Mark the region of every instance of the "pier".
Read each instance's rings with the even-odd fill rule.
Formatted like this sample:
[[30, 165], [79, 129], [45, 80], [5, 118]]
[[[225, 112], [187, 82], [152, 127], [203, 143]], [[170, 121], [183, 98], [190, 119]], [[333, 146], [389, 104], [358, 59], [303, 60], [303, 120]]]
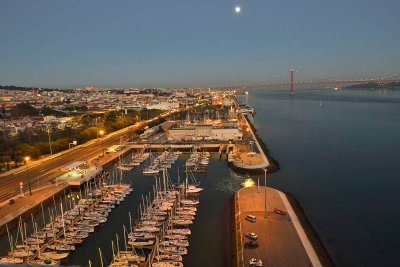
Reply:
[[18, 225], [18, 221], [20, 217], [24, 220], [31, 218], [31, 214], [35, 214], [41, 210], [41, 205], [46, 206], [52, 203], [53, 197], [57, 198], [69, 187], [67, 183], [63, 183], [58, 185], [48, 185], [38, 189], [32, 190], [33, 194], [29, 196], [29, 192], [26, 193], [25, 198], [19, 197], [15, 204], [10, 205], [8, 200], [0, 204], [0, 235], [6, 233], [7, 229], [6, 225], [10, 229]]
[[239, 143], [234, 147], [232, 155], [230, 153], [229, 162], [231, 167], [238, 172], [250, 174], [263, 173], [266, 168], [269, 171], [274, 171], [279, 168], [271, 163], [266, 154], [266, 149], [264, 144], [260, 144], [261, 141], [258, 137], [255, 131], [254, 127], [250, 122], [248, 118], [249, 115], [242, 111], [237, 99], [234, 96], [232, 99], [235, 107], [238, 111], [238, 118], [241, 129], [244, 134], [243, 140], [247, 141], [243, 143]]
[[[323, 246], [314, 238], [310, 236], [303, 226], [309, 222], [300, 221], [297, 215], [298, 211], [294, 210], [286, 194], [282, 192], [272, 188], [261, 186], [253, 186], [240, 189], [234, 196], [234, 223], [233, 221], [235, 235], [234, 240], [235, 247], [234, 252], [234, 258], [235, 266], [247, 266], [251, 258], [261, 259], [265, 266], [312, 266], [316, 267], [325, 266], [333, 266], [331, 261], [325, 250], [321, 249]], [[251, 240], [246, 237], [246, 233], [254, 233], [258, 235], [257, 242], [259, 247], [255, 248], [245, 248], [245, 243]], [[245, 219], [247, 215], [252, 215], [256, 217], [256, 222], [253, 223]], [[274, 211], [275, 208], [284, 211], [284, 215], [279, 214]]]

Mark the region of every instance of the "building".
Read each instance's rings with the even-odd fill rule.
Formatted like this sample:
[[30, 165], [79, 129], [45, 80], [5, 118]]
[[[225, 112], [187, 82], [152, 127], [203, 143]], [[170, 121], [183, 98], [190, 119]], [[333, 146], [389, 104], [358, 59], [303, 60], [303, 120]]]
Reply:
[[147, 139], [151, 136], [155, 134], [159, 131], [159, 125], [157, 125], [153, 127], [148, 129], [142, 133], [139, 137], [139, 139], [143, 141], [147, 141]]
[[175, 96], [183, 98], [187, 97], [187, 93], [185, 92], [181, 92], [177, 91], [179, 92], [175, 92]]
[[223, 106], [231, 106], [232, 104], [231, 100], [229, 99], [223, 99], [222, 104], [223, 102]]
[[241, 140], [243, 135], [237, 126], [233, 127], [215, 127], [209, 124], [199, 124], [194, 126], [175, 128], [169, 130], [168, 138], [169, 140], [182, 141], [182, 140], [189, 141], [211, 140], [228, 141], [234, 141]]

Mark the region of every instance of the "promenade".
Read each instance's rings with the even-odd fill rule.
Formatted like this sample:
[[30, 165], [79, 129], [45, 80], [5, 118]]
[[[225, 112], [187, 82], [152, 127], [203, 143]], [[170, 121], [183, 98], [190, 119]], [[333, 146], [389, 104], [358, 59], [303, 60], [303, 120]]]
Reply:
[[[267, 219], [264, 218], [265, 212], [265, 186], [254, 186], [239, 190], [236, 194], [235, 201], [236, 208], [235, 213], [237, 260], [237, 266], [248, 266], [250, 258], [262, 259], [264, 266], [293, 266], [291, 267], [313, 266], [317, 267], [322, 266], [318, 257], [313, 247], [303, 229], [285, 194], [277, 190], [271, 188], [267, 188]], [[244, 248], [244, 244], [250, 240], [245, 237], [245, 233], [253, 232], [258, 235], [258, 248]], [[252, 215], [257, 217], [257, 223], [252, 223], [244, 219], [248, 215]], [[286, 212], [286, 215], [279, 215], [274, 212], [274, 207]]]
[[61, 193], [68, 188], [68, 183], [61, 183], [57, 185], [53, 184], [41, 187], [32, 191], [32, 195], [29, 194], [29, 190], [25, 192], [25, 197], [23, 198], [20, 194], [14, 197], [15, 204], [11, 204], [7, 201], [0, 203], [0, 235], [6, 232], [6, 223], [9, 229], [13, 228], [17, 224], [20, 217], [24, 218], [23, 220], [30, 217], [30, 213], [34, 214], [39, 211], [41, 207], [41, 203], [51, 200], [52, 202], [52, 197], [57, 195]]
[[[241, 130], [244, 134], [243, 139], [247, 142], [244, 144], [238, 144], [233, 152], [232, 163], [235, 168], [243, 172], [250, 173], [259, 173], [263, 172], [270, 167], [270, 163], [267, 157], [256, 136], [256, 134], [251, 126], [249, 121], [246, 115], [239, 114], [239, 123]], [[236, 108], [239, 109], [239, 104], [236, 98], [233, 98], [234, 102]], [[254, 152], [250, 147], [248, 142], [254, 142]]]
[[[29, 190], [25, 190], [25, 196], [23, 199], [20, 193], [13, 196], [0, 203], [0, 235], [6, 231], [6, 223], [10, 230], [17, 224], [20, 216], [24, 219], [30, 216], [30, 212], [34, 214], [41, 208], [41, 202], [46, 207], [46, 203], [51, 203], [54, 195], [55, 196], [66, 190], [72, 186], [79, 186], [95, 177], [103, 168], [101, 167], [117, 160], [119, 156], [131, 151], [131, 146], [126, 146], [125, 148], [117, 152], [105, 155], [105, 157], [96, 157], [89, 160], [94, 165], [80, 174], [65, 172], [55, 178], [55, 183], [49, 183], [33, 189], [32, 191], [32, 195], [29, 194]], [[16, 204], [9, 204], [10, 199], [14, 200]]]

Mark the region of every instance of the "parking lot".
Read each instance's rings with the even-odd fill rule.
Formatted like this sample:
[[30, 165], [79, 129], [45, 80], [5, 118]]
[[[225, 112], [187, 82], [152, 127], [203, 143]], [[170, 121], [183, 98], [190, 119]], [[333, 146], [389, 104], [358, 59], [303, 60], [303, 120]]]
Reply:
[[[245, 266], [248, 266], [250, 258], [257, 258], [263, 261], [264, 266], [312, 266], [311, 262], [304, 247], [288, 214], [282, 215], [274, 213], [274, 207], [286, 211], [285, 205], [278, 191], [271, 188], [267, 189], [267, 219], [264, 218], [265, 211], [265, 187], [260, 187], [258, 193], [257, 186], [242, 189], [238, 192], [239, 196], [240, 221], [241, 227], [241, 236], [243, 245], [250, 240], [244, 235], [249, 232], [255, 232], [258, 236], [258, 248], [243, 248], [243, 257]], [[245, 219], [247, 215], [254, 215], [257, 219], [255, 223], [250, 222]]]

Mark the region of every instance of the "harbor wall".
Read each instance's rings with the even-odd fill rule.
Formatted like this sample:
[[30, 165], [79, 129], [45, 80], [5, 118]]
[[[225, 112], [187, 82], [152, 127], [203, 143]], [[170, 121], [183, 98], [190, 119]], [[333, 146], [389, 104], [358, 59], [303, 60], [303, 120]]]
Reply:
[[313, 247], [323, 267], [331, 267], [335, 266], [335, 265], [326, 248], [323, 244], [319, 236], [313, 227], [306, 214], [304, 210], [294, 196], [286, 192], [283, 192], [286, 196], [300, 223], [307, 236]]
[[231, 254], [229, 258], [230, 262], [230, 266], [240, 267], [244, 266], [243, 257], [243, 250], [241, 249], [243, 246], [242, 241], [240, 237], [241, 230], [240, 229], [239, 217], [240, 217], [238, 197], [237, 192], [231, 197], [230, 222], [231, 229], [230, 246], [230, 252]]
[[144, 148], [148, 151], [153, 152], [163, 152], [167, 149], [180, 150], [178, 151], [185, 152], [190, 152], [194, 150], [192, 149], [204, 151], [203, 150], [211, 152], [218, 152], [221, 145], [222, 144], [196, 144], [187, 142], [189, 143], [181, 145], [173, 144], [164, 145], [160, 144], [150, 144], [136, 145], [132, 145], [132, 149], [135, 151], [139, 151]]
[[267, 169], [268, 173], [272, 173], [275, 172], [280, 169], [280, 166], [278, 162], [270, 156], [269, 151], [265, 144], [262, 140], [258, 135], [256, 130], [254, 126], [249, 120], [246, 114], [242, 117], [247, 121], [248, 126], [251, 128], [253, 137], [257, 143], [258, 147], [259, 147], [260, 151], [259, 151], [266, 160], [267, 161], [265, 165], [266, 166], [243, 166], [240, 164], [233, 162], [229, 162], [228, 164], [235, 172], [243, 174], [263, 174], [265, 169]]
[[[267, 147], [260, 137], [258, 136], [257, 131], [253, 124], [249, 121], [248, 115], [243, 115], [243, 117], [250, 128], [254, 139], [256, 142], [261, 154], [266, 160], [267, 165], [266, 168], [269, 173], [277, 172], [280, 168], [279, 162], [270, 156], [270, 153]], [[260, 174], [264, 173], [265, 167], [261, 168], [254, 168], [241, 166], [230, 162], [229, 165], [233, 170], [239, 173], [246, 174]], [[233, 98], [236, 108], [239, 108], [239, 104], [235, 96]]]
[[18, 226], [18, 223], [21, 217], [22, 222], [30, 219], [32, 215], [35, 215], [41, 212], [42, 206], [45, 208], [53, 203], [53, 196], [56, 201], [64, 194], [64, 192], [68, 189], [68, 185], [66, 183], [65, 186], [61, 186], [57, 191], [49, 193], [41, 198], [30, 203], [22, 208], [11, 213], [4, 218], [1, 219], [5, 221], [1, 223], [0, 228], [0, 236], [7, 233], [7, 226], [9, 230], [10, 230]]
[[269, 150], [263, 141], [258, 135], [256, 128], [254, 126], [250, 121], [246, 114], [245, 118], [247, 121], [253, 132], [255, 138], [258, 142], [262, 150], [261, 152], [265, 154], [269, 161], [269, 165], [267, 168], [268, 172], [271, 173], [278, 171], [280, 168], [279, 162], [270, 156], [270, 154]]

